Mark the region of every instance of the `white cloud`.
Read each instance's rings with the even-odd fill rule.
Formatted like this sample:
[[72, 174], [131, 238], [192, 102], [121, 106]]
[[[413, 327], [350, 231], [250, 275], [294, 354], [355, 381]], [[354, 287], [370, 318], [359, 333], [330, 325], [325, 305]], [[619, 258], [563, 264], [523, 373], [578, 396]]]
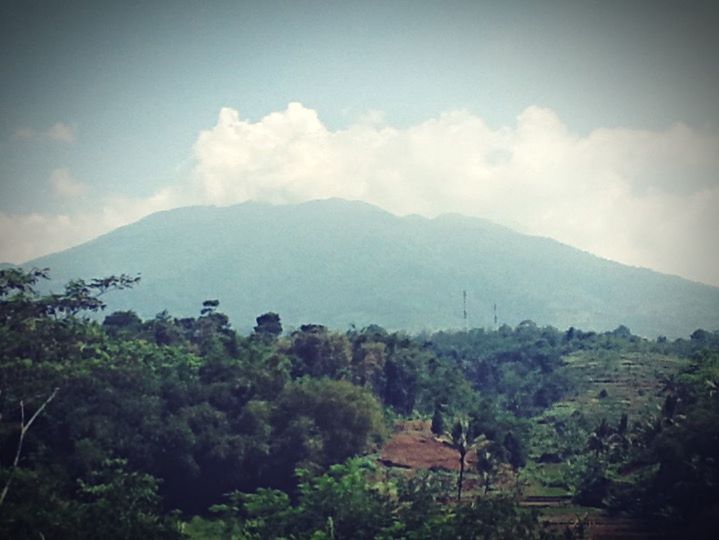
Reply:
[[21, 263], [35, 257], [67, 248], [92, 238], [96, 231], [93, 221], [81, 216], [70, 217], [62, 214], [54, 215], [44, 215], [39, 213], [21, 214], [0, 213], [0, 261], [5, 262]]
[[82, 243], [114, 229], [132, 222], [152, 213], [186, 204], [185, 200], [179, 199], [177, 193], [171, 189], [164, 189], [147, 198], [108, 197], [98, 202], [92, 209], [70, 214], [45, 214], [41, 213], [15, 214], [0, 212], [0, 262], [9, 262], [20, 263], [50, 253], [56, 252]]
[[400, 214], [417, 213], [432, 216], [449, 211], [486, 217], [533, 234], [549, 236], [608, 258], [719, 284], [719, 256], [714, 247], [719, 229], [719, 138], [678, 124], [662, 131], [600, 128], [584, 136], [572, 133], [552, 110], [530, 106], [518, 116], [515, 125], [492, 129], [478, 116], [465, 111], [452, 111], [403, 130], [386, 125], [381, 115], [374, 113], [341, 130], [329, 130], [312, 110], [292, 102], [285, 111], [273, 113], [256, 122], [244, 121], [236, 110], [224, 107], [214, 128], [201, 132], [194, 147], [196, 180], [208, 203], [229, 204], [252, 199], [280, 203], [336, 196], [364, 200]]
[[46, 129], [39, 132], [29, 127], [22, 127], [16, 130], [14, 134], [15, 139], [30, 141], [34, 140], [49, 139], [53, 141], [67, 144], [71, 144], [75, 142], [77, 138], [77, 126], [68, 124], [63, 122], [58, 122]]
[[86, 194], [88, 190], [87, 185], [75, 179], [67, 168], [58, 168], [53, 170], [50, 176], [50, 183], [55, 194], [62, 198], [69, 197], [78, 197]]
[[66, 124], [62, 122], [58, 122], [49, 128], [46, 132], [47, 137], [55, 141], [71, 144], [75, 142], [76, 138], [76, 127]]
[[[715, 246], [719, 228], [719, 137], [679, 124], [657, 131], [603, 127], [583, 136], [572, 132], [551, 109], [529, 106], [512, 125], [492, 128], [481, 117], [466, 111], [451, 111], [402, 130], [387, 124], [380, 112], [369, 113], [344, 129], [329, 130], [313, 111], [296, 102], [255, 122], [244, 120], [235, 109], [222, 108], [215, 126], [200, 133], [194, 146], [193, 182], [181, 180], [148, 198], [105, 198], [93, 201], [93, 209], [69, 215], [0, 214], [0, 260], [19, 262], [77, 244], [154, 212], [183, 205], [205, 203], [224, 205], [250, 200], [284, 203], [331, 197], [363, 200], [399, 214], [417, 213], [429, 216], [452, 212], [485, 217], [532, 234], [548, 236], [608, 258], [719, 285], [719, 252]], [[64, 169], [56, 170], [52, 182], [57, 194], [79, 194], [85, 189]]]

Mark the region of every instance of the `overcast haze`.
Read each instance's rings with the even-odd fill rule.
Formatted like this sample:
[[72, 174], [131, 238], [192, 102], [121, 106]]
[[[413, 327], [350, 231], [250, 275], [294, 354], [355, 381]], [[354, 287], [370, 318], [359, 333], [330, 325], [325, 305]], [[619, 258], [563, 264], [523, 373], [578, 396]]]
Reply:
[[719, 286], [719, 68], [719, 13], [710, 2], [217, 2], [208, 8], [197, 2], [22, 2], [2, 2], [0, 11], [0, 261], [19, 262], [68, 247], [159, 210], [191, 204], [231, 204], [251, 199], [281, 203], [331, 197], [365, 200], [398, 214], [416, 213], [431, 216], [450, 211], [485, 217], [527, 233], [548, 236], [607, 258]]

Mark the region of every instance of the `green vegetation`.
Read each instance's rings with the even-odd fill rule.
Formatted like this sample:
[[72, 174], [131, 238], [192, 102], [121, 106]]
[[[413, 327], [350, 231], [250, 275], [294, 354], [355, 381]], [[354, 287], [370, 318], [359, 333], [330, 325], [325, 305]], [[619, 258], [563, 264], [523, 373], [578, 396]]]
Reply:
[[[284, 334], [278, 313], [261, 314], [249, 336], [236, 332], [214, 298], [198, 304], [198, 317], [174, 317], [165, 311], [146, 321], [130, 310], [109, 313], [102, 323], [91, 314], [101, 312], [105, 293], [134, 287], [139, 279], [127, 276], [72, 282], [61, 293], [43, 294], [39, 284], [48, 277], [46, 270], [0, 270], [0, 536], [4, 538], [341, 538], [541, 538], [582, 532], [543, 527], [537, 514], [521, 507], [543, 497], [678, 525], [694, 520], [719, 501], [719, 333], [697, 330], [690, 339], [649, 341], [633, 335], [625, 326], [601, 334], [539, 326], [530, 321], [492, 331], [478, 329], [411, 336], [374, 325], [341, 333], [313, 323]], [[399, 420], [424, 421], [457, 454], [456, 471], [402, 471], [380, 465], [377, 455]]]

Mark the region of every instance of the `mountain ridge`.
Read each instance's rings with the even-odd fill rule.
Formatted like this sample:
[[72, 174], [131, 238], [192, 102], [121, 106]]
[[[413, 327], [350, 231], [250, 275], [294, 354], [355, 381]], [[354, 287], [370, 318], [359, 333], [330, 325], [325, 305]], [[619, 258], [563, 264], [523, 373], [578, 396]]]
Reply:
[[146, 318], [166, 309], [175, 316], [196, 315], [203, 300], [216, 297], [237, 328], [250, 328], [257, 314], [278, 311], [288, 327], [315, 321], [338, 329], [375, 323], [389, 328], [415, 331], [462, 327], [462, 290], [468, 291], [469, 325], [492, 327], [493, 304], [498, 304], [499, 322], [514, 325], [526, 319], [563, 328], [574, 326], [590, 330], [610, 330], [622, 324], [643, 335], [685, 336], [698, 327], [719, 329], [719, 288], [638, 267], [627, 266], [566, 245], [549, 238], [522, 234], [485, 219], [447, 213], [432, 219], [414, 215], [400, 217], [364, 202], [329, 199], [291, 205], [248, 202], [226, 207], [194, 206], [159, 212], [67, 250], [35, 259], [22, 266], [50, 267], [54, 288], [75, 277], [89, 278], [118, 273], [142, 274], [142, 281], [135, 289], [114, 294], [108, 299], [109, 309], [133, 309]]

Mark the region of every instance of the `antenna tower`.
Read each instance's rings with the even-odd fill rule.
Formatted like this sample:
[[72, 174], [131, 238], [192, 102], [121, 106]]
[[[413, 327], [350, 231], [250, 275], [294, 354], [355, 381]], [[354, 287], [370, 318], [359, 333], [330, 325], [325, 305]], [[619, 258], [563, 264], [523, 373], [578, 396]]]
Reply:
[[468, 329], [468, 325], [467, 308], [467, 291], [463, 289], [463, 313], [464, 327], [465, 333]]

